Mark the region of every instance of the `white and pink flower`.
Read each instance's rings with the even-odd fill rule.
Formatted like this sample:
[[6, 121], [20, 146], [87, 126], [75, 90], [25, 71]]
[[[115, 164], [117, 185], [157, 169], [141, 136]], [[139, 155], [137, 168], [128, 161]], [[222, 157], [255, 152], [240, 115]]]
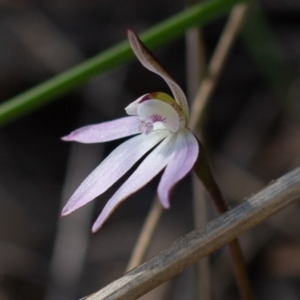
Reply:
[[62, 138], [65, 141], [75, 141], [83, 143], [96, 143], [105, 142], [129, 136], [136, 135], [119, 146], [86, 178], [70, 198], [63, 210], [62, 215], [67, 215], [89, 202], [104, 192], [133, 167], [136, 162], [149, 152], [134, 172], [109, 200], [93, 226], [92, 231], [96, 232], [121, 202], [146, 184], [164, 169], [158, 188], [158, 196], [164, 208], [170, 208], [169, 195], [172, 187], [186, 175], [192, 168], [198, 157], [199, 148], [197, 140], [188, 128], [189, 110], [186, 98], [180, 87], [156, 60], [142, 43], [134, 32], [128, 30], [128, 38], [133, 51], [143, 66], [162, 77], [169, 86], [173, 94], [174, 98], [162, 92], [150, 93], [139, 98], [124, 109], [129, 116], [112, 121], [86, 126], [74, 131], [67, 136]]

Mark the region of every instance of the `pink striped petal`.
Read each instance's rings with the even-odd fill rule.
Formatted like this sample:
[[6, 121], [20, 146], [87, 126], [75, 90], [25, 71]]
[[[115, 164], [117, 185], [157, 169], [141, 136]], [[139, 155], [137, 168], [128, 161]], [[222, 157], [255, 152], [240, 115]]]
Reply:
[[112, 197], [107, 203], [100, 215], [96, 221], [93, 226], [92, 231], [95, 232], [100, 229], [100, 228], [106, 220], [121, 202], [122, 202], [129, 196], [141, 188], [156, 176], [168, 163], [173, 152], [176, 138], [176, 134], [169, 134], [167, 138], [162, 141], [143, 161], [136, 170], [120, 188]]
[[67, 141], [75, 141], [83, 143], [96, 143], [105, 142], [121, 138], [140, 133], [138, 129], [140, 121], [137, 116], [129, 116], [131, 117], [126, 117], [98, 124], [85, 126], [76, 130], [72, 132], [67, 136], [63, 137], [62, 140]]
[[129, 170], [141, 157], [168, 135], [169, 131], [167, 130], [160, 130], [151, 132], [147, 135], [139, 135], [130, 139], [123, 143], [112, 152], [81, 184], [72, 196], [63, 209], [62, 215], [66, 215], [86, 204], [104, 192]]
[[144, 45], [133, 31], [129, 30], [128, 29], [127, 33], [129, 41], [133, 51], [137, 57], [144, 67], [162, 77], [166, 82], [170, 88], [172, 92], [175, 99], [182, 109], [186, 117], [186, 122], [189, 118], [189, 109], [186, 97], [179, 85], [175, 81], [172, 77], [160, 64], [148, 49]]
[[180, 180], [191, 170], [195, 163], [197, 159], [199, 151], [198, 143], [195, 137], [188, 128], [178, 133], [175, 145], [175, 150], [172, 157], [169, 162], [163, 174], [160, 182], [158, 188], [158, 195], [161, 202], [164, 208], [170, 208], [169, 195], [172, 188], [176, 183]]

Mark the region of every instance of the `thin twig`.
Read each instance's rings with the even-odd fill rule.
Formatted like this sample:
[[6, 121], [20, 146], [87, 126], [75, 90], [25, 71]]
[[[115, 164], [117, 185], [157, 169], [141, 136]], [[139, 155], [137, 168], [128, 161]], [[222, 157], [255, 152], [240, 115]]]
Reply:
[[136, 268], [94, 294], [86, 299], [90, 300], [95, 300], [136, 299], [157, 286], [171, 278], [207, 255], [236, 238], [243, 233], [259, 224], [271, 216], [294, 202], [300, 198], [300, 167], [278, 179], [257, 194], [244, 201], [234, 208], [212, 221], [202, 228], [193, 231], [178, 240], [172, 246]]
[[153, 204], [141, 230], [138, 240], [134, 248], [133, 253], [129, 262], [126, 269], [126, 272], [134, 268], [139, 265], [142, 261], [146, 252], [150, 242], [153, 235], [153, 233], [158, 224], [160, 217], [162, 214], [163, 209], [159, 201], [158, 197], [155, 197]]
[[233, 9], [229, 19], [219, 41], [208, 68], [208, 73], [206, 77], [202, 82], [200, 86], [191, 110], [192, 112], [190, 123], [190, 127], [194, 129], [201, 120], [202, 115], [206, 105], [211, 97], [222, 71], [229, 53], [234, 42], [241, 28], [248, 4], [240, 4]]
[[[189, 99], [195, 99], [195, 96], [199, 87], [199, 83], [205, 78], [207, 70], [205, 42], [204, 41], [202, 28], [197, 27], [189, 30], [186, 34], [186, 72], [187, 94]], [[199, 228], [205, 225], [208, 221], [207, 212], [207, 202], [205, 198], [206, 194], [203, 185], [199, 184], [198, 178], [194, 175], [192, 179], [193, 201], [193, 211], [194, 227]], [[198, 300], [211, 300], [210, 274], [209, 257], [206, 257], [196, 263], [195, 268], [196, 275], [195, 284], [196, 296]], [[197, 0], [187, 0], [187, 5], [190, 6], [195, 4]]]
[[[205, 190], [204, 186], [200, 184], [198, 178], [193, 174], [192, 178], [193, 190], [193, 204], [194, 222], [195, 228], [200, 228], [204, 226], [208, 222], [207, 209], [207, 204]], [[198, 299], [205, 300], [211, 300], [211, 274], [209, 262], [209, 257], [207, 257], [197, 262], [196, 267], [196, 272], [197, 295]]]

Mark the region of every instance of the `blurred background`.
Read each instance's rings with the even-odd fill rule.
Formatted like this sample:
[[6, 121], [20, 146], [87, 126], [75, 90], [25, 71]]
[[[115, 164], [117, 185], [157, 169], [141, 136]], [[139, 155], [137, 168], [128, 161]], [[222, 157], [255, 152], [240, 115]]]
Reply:
[[[0, 300], [34, 299], [59, 300], [78, 299], [95, 291], [123, 275], [139, 232], [155, 195], [158, 179], [153, 181], [121, 205], [98, 233], [91, 235], [90, 227], [107, 200], [120, 184], [122, 180], [95, 201], [66, 218], [60, 219], [60, 209], [79, 184], [120, 141], [110, 142], [104, 145], [84, 145], [61, 142], [60, 137], [81, 126], [125, 116], [124, 107], [144, 93], [169, 90], [164, 82], [135, 61], [99, 77], [54, 102], [2, 128], [0, 134]], [[295, 0], [260, 0], [259, 4], [274, 40], [270, 42], [271, 48], [258, 44], [265, 39], [255, 19], [246, 23], [242, 34], [235, 42], [214, 94], [207, 108], [202, 126], [203, 140], [209, 151], [211, 163], [217, 179], [231, 205], [258, 191], [267, 184], [300, 164], [300, 77], [300, 2]], [[61, 72], [125, 39], [127, 27], [140, 32], [184, 9], [185, 1], [134, 1], [58, 0], [23, 1], [0, 1], [0, 102], [5, 100]], [[281, 212], [241, 237], [256, 299], [300, 299], [300, 206], [296, 204]], [[191, 180], [189, 175], [176, 188], [172, 195], [172, 209], [164, 212], [147, 255], [151, 257], [171, 245], [178, 238], [194, 228]], [[209, 257], [212, 299], [238, 299], [227, 250], [221, 249]], [[195, 268], [191, 268], [141, 299], [196, 299]], [[154, 51], [158, 58], [186, 91], [188, 83], [186, 79], [186, 45], [184, 37]], [[223, 17], [203, 28], [203, 42], [207, 61], [211, 57], [227, 18]], [[207, 199], [200, 199], [207, 202], [207, 219], [217, 216]]]

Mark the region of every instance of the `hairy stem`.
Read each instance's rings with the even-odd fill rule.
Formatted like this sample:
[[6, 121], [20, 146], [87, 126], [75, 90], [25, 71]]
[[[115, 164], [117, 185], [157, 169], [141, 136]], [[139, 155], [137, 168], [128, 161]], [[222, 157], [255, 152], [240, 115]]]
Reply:
[[[220, 215], [228, 211], [228, 207], [224, 198], [212, 174], [210, 166], [206, 155], [205, 150], [201, 143], [199, 142], [200, 153], [197, 161], [194, 167], [194, 171], [205, 187], [207, 191], [211, 197], [217, 210]], [[228, 244], [233, 263], [234, 270], [240, 294], [243, 300], [250, 300], [253, 298], [251, 290], [249, 281], [247, 275], [246, 269], [240, 245], [237, 239], [235, 239]]]

